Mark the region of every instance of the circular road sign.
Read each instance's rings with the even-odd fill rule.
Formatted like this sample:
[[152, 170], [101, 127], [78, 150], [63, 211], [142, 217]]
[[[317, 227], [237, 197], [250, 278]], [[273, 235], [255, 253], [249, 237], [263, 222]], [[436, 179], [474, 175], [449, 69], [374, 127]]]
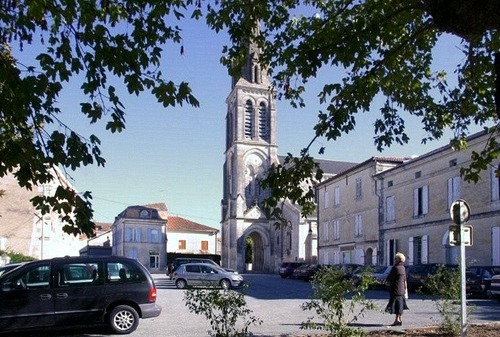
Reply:
[[453, 222], [458, 225], [466, 223], [469, 219], [470, 215], [470, 208], [467, 202], [461, 199], [456, 199], [458, 200], [453, 201], [450, 207], [450, 216]]

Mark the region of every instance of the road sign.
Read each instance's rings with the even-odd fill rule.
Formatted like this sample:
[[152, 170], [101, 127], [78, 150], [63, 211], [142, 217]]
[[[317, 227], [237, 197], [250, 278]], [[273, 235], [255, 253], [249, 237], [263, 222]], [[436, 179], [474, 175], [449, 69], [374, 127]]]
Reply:
[[450, 216], [453, 222], [458, 225], [461, 225], [465, 223], [469, 220], [470, 214], [470, 208], [468, 204], [468, 203], [461, 199], [456, 199], [458, 200], [453, 201], [450, 207]]
[[464, 246], [472, 246], [473, 240], [473, 231], [472, 226], [463, 226], [453, 225], [449, 227], [449, 245], [452, 246], [459, 246], [463, 242]]

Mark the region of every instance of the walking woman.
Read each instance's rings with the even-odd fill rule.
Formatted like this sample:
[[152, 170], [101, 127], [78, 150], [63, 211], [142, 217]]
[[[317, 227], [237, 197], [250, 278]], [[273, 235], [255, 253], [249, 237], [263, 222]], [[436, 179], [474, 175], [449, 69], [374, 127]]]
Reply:
[[389, 285], [389, 289], [390, 295], [389, 302], [385, 310], [387, 312], [395, 315], [395, 321], [391, 326], [402, 326], [402, 318], [403, 310], [408, 310], [405, 297], [407, 297], [406, 280], [406, 273], [404, 264], [405, 260], [405, 256], [401, 253], [396, 253], [394, 264], [387, 278], [387, 282]]

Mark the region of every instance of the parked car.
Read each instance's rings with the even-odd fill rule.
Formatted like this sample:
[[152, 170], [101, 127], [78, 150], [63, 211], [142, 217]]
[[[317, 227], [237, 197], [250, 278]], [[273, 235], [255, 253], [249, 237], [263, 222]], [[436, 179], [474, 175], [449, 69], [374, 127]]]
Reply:
[[466, 269], [466, 293], [472, 296], [476, 296], [491, 297], [490, 290], [491, 280], [493, 275], [500, 274], [500, 266], [471, 266]]
[[407, 282], [408, 290], [413, 292], [417, 291], [428, 292], [426, 288], [425, 284], [430, 275], [435, 275], [439, 268], [445, 268], [450, 271], [458, 270], [458, 265], [445, 264], [433, 263], [431, 264], [423, 264], [411, 265], [406, 268], [407, 272]]
[[314, 276], [321, 267], [321, 265], [319, 264], [304, 264], [295, 269], [294, 270], [291, 277], [296, 279], [300, 279], [305, 281], [309, 281], [313, 279]]
[[500, 302], [500, 274], [497, 274], [492, 276], [490, 286], [490, 293], [492, 298], [495, 298], [499, 300]]
[[[206, 258], [193, 258], [190, 257], [186, 258], [177, 258], [172, 261], [171, 266], [172, 264], [171, 272], [169, 273], [168, 267], [166, 273], [171, 279], [172, 275], [171, 275], [180, 265], [190, 263], [202, 263], [207, 264], [214, 265], [218, 267], [222, 267], [214, 261], [214, 260]], [[229, 272], [238, 273], [235, 270], [227, 268], [222, 268]]]
[[187, 263], [179, 266], [173, 273], [173, 279], [177, 288], [182, 289], [194, 286], [203, 286], [207, 287], [212, 286], [220, 287], [224, 289], [236, 288], [241, 286], [244, 281], [243, 276], [240, 274], [227, 271], [219, 266], [202, 263]]
[[279, 275], [283, 278], [288, 278], [292, 276], [295, 269], [303, 265], [304, 265], [304, 263], [298, 262], [283, 262], [280, 266], [279, 271]]
[[0, 276], [1, 276], [9, 271], [10, 271], [20, 266], [25, 263], [11, 263], [0, 267]]
[[373, 284], [370, 288], [377, 289], [384, 289], [388, 286], [386, 282], [387, 277], [392, 267], [393, 266], [364, 266], [359, 268], [354, 272], [353, 277], [355, 284], [359, 284], [361, 282], [361, 278], [363, 274], [368, 274], [373, 280]]
[[161, 307], [156, 304], [157, 293], [154, 281], [147, 269], [135, 260], [122, 257], [106, 256], [108, 257], [69, 257], [29, 262], [3, 275], [0, 280], [0, 331], [28, 329], [37, 329], [64, 326], [107, 323], [115, 334], [126, 334], [136, 330], [140, 318], [158, 317], [161, 313]]

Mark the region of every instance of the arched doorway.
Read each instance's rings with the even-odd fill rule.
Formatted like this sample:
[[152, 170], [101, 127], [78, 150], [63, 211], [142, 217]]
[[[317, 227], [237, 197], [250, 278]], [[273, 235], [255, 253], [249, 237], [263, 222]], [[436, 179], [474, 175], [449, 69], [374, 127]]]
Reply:
[[[246, 245], [250, 244], [251, 241], [251, 255], [252, 271], [260, 272], [264, 271], [264, 252], [263, 241], [261, 235], [256, 231], [252, 231], [248, 236], [246, 241]], [[250, 252], [249, 252], [246, 259], [250, 257]], [[244, 250], [247, 251], [247, 246]]]
[[364, 264], [365, 265], [372, 265], [373, 263], [373, 250], [372, 248], [368, 248], [365, 253]]

